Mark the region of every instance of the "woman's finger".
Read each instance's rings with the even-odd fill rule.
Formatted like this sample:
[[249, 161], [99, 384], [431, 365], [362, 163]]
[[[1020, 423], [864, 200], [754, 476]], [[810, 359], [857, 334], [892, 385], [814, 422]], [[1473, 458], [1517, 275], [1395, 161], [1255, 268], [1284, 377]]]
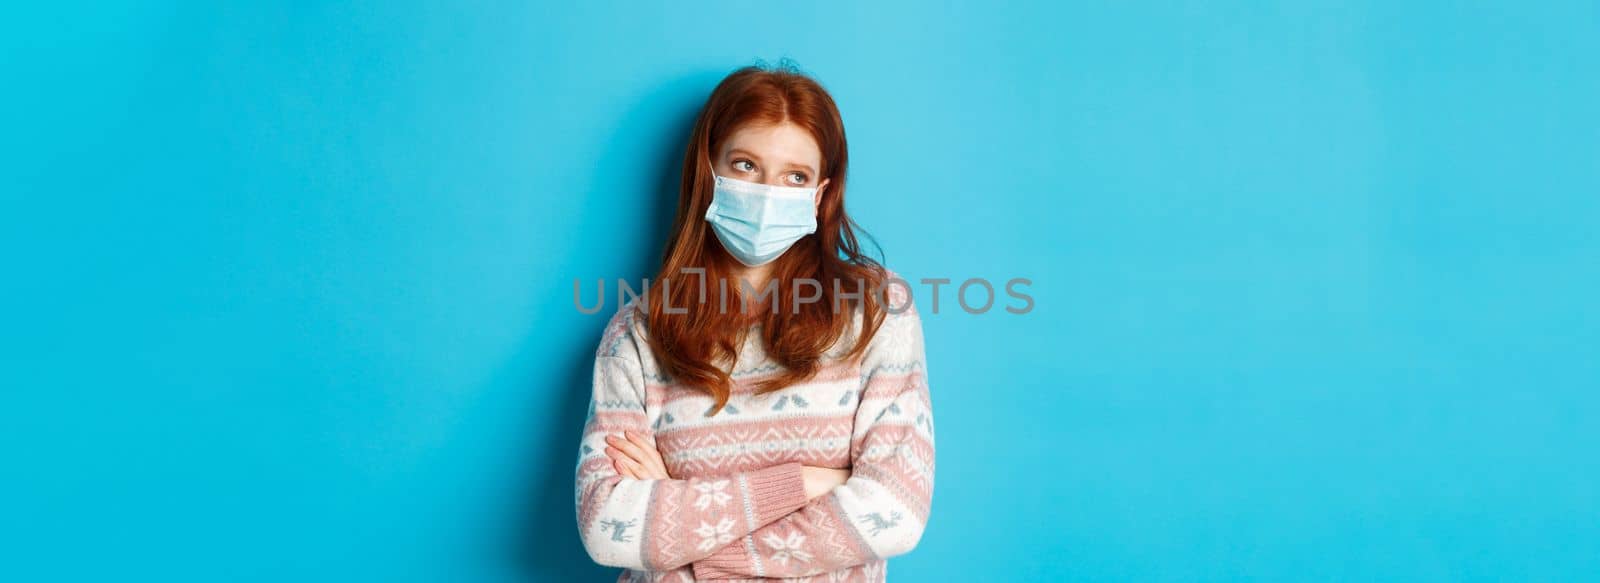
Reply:
[[640, 461], [647, 459], [646, 453], [639, 448], [635, 443], [625, 437], [609, 436], [606, 437], [606, 442], [613, 447], [623, 452], [630, 458], [636, 461]]
[[636, 462], [631, 459], [625, 459], [622, 463], [629, 468], [636, 479], [644, 480], [653, 478], [653, 476]]
[[605, 453], [621, 467], [627, 469], [635, 479], [668, 479], [670, 475], [665, 468], [664, 461], [651, 442], [641, 434], [625, 431], [621, 437], [608, 435], [605, 440], [609, 445], [605, 449]]
[[609, 455], [616, 457], [624, 457], [638, 461], [642, 455], [635, 451], [635, 447], [629, 442], [623, 439], [608, 436], [606, 439], [608, 445], [607, 450]]
[[655, 449], [655, 444], [653, 440], [640, 433], [630, 430], [624, 430], [624, 437], [643, 448]]
[[666, 469], [661, 455], [654, 442], [642, 435], [631, 431], [626, 431], [625, 436], [642, 450], [644, 451], [645, 458], [636, 458], [646, 467], [656, 471], [662, 475], [666, 475]]
[[632, 454], [614, 447], [608, 447], [604, 450], [608, 456], [618, 461], [627, 461], [636, 463], [640, 463]]
[[613, 458], [612, 461], [614, 468], [619, 475], [633, 479], [639, 479], [639, 477], [633, 473], [631, 469], [627, 468], [622, 460]]
[[632, 467], [627, 457], [614, 458], [613, 463], [618, 468], [618, 473], [627, 477], [634, 479], [640, 479], [644, 478]]

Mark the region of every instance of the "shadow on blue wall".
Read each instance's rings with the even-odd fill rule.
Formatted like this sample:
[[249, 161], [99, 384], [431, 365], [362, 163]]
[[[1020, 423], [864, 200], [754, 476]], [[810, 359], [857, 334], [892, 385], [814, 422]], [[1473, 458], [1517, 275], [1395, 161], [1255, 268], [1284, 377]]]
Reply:
[[[510, 551], [517, 566], [542, 580], [579, 581], [604, 581], [614, 579], [618, 569], [598, 565], [590, 559], [578, 538], [574, 497], [576, 458], [590, 395], [595, 348], [605, 323], [615, 308], [615, 290], [609, 287], [606, 308], [594, 315], [580, 317], [568, 337], [587, 340], [571, 343], [564, 357], [557, 410], [534, 410], [526, 424], [544, 435], [531, 437], [527, 443], [552, 445], [556, 450], [523, 458], [571, 460], [572, 465], [558, 467], [530, 467], [528, 506], [513, 514], [522, 518]], [[646, 167], [651, 187], [638, 189], [637, 201], [619, 201], [607, 196], [587, 197], [586, 217], [600, 216], [599, 221], [583, 220], [584, 225], [600, 225], [583, 231], [584, 241], [573, 248], [589, 258], [590, 244], [613, 234], [603, 218], [631, 210], [639, 212], [646, 232], [627, 238], [650, 242], [616, 264], [625, 266], [621, 274], [636, 282], [655, 275], [675, 211], [686, 142], [698, 114], [699, 104], [672, 97], [683, 95], [683, 86], [703, 86], [702, 75], [654, 93], [633, 106], [598, 164], [595, 182], [604, 182], [616, 168]], [[652, 140], [645, 161], [636, 160], [639, 128], [660, 127], [663, 115], [671, 120], [665, 133], [643, 136]], [[541, 374], [525, 383], [535, 391], [544, 390]], [[594, 289], [585, 283], [585, 295]], [[614, 285], [614, 278], [607, 278], [607, 286]], [[573, 309], [563, 303], [561, 310]]]

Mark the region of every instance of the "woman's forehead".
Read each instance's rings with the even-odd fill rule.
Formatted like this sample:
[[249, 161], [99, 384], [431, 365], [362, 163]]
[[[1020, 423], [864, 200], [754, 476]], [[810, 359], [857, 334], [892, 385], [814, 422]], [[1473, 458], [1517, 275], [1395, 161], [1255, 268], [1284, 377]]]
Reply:
[[789, 164], [816, 167], [821, 163], [820, 149], [808, 130], [792, 123], [786, 123], [775, 125], [764, 125], [748, 124], [735, 130], [723, 144], [722, 155], [726, 156], [736, 151], [758, 158], [766, 164]]

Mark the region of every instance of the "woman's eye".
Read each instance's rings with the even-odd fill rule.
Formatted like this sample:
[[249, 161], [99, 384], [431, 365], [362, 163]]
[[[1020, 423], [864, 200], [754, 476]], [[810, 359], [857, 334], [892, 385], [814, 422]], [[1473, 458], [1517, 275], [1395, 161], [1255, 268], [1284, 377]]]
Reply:
[[749, 161], [743, 160], [736, 160], [733, 164], [734, 168], [739, 170], [748, 172], [753, 170], [753, 165]]
[[790, 175], [794, 184], [803, 184], [806, 182], [807, 178], [803, 173], [792, 173]]

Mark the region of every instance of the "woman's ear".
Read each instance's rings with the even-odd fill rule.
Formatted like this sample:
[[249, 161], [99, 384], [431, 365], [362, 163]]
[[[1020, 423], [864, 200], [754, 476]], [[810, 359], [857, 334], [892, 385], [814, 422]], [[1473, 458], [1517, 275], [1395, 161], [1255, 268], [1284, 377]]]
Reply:
[[824, 179], [819, 185], [814, 195], [814, 206], [820, 213], [820, 202], [824, 195], [827, 187], [829, 183], [829, 179]]

